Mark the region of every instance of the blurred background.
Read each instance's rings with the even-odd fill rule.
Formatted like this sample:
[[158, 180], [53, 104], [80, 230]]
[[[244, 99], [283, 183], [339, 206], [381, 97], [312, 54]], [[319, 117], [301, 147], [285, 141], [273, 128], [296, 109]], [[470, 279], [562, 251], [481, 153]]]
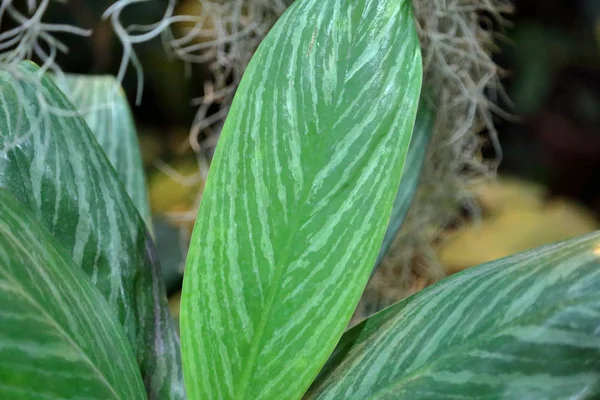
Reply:
[[514, 114], [514, 118], [496, 118], [496, 124], [503, 153], [498, 182], [483, 185], [479, 190], [483, 214], [482, 225], [467, 227], [442, 250], [442, 260], [450, 270], [456, 270], [540, 245], [575, 236], [597, 229], [600, 215], [600, 0], [514, 0], [515, 13], [508, 16], [509, 25], [494, 57], [499, 66], [505, 70], [504, 85], [513, 104], [499, 103], [502, 108]]
[[[498, 107], [511, 113], [495, 120], [503, 153], [497, 180], [479, 185], [475, 189], [482, 211], [480, 219], [448, 230], [446, 241], [436, 250], [445, 269], [450, 274], [483, 262], [598, 229], [600, 217], [600, 0], [514, 0], [515, 12], [507, 16], [509, 23], [499, 34], [494, 59], [503, 70], [503, 82], [511, 101], [499, 100]], [[157, 243], [171, 294], [178, 295], [187, 234], [191, 228], [199, 195], [203, 186], [206, 171], [218, 138], [220, 99], [227, 101], [227, 96], [216, 92], [206, 83], [215, 79], [210, 65], [221, 56], [216, 53], [198, 63], [187, 65], [166, 52], [160, 38], [134, 46], [144, 70], [144, 89], [141, 105], [135, 106], [137, 83], [134, 68], [129, 68], [123, 83], [136, 117], [148, 180], [151, 205], [156, 217]], [[65, 72], [117, 75], [123, 48], [108, 21], [101, 20], [101, 14], [112, 2], [102, 0], [70, 0], [64, 3], [51, 2], [45, 18], [94, 29], [91, 39], [57, 34], [72, 51], [57, 60]], [[156, 0], [125, 8], [121, 16], [122, 25], [156, 22], [161, 19], [167, 4], [167, 0]], [[190, 128], [194, 122], [203, 96], [210, 96], [213, 105], [202, 108], [204, 118], [216, 116], [190, 137]], [[180, 0], [176, 12], [182, 14], [200, 12], [198, 0]], [[234, 69], [219, 78], [225, 82], [236, 80]], [[237, 45], [253, 46], [258, 39]], [[230, 60], [219, 60], [226, 70]], [[482, 157], [493, 157], [485, 151]]]

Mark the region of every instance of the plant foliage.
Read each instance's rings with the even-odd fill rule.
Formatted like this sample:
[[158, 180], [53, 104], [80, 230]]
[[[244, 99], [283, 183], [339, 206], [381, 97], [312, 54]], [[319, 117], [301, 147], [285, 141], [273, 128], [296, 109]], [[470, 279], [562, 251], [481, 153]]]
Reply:
[[600, 233], [594, 233], [583, 237], [540, 248], [479, 266], [454, 275], [375, 315], [346, 332], [307, 399], [420, 399], [449, 398], [480, 399], [484, 398], [547, 399], [597, 398], [600, 394], [600, 339], [598, 325], [600, 315]]
[[110, 398], [141, 399], [145, 397], [142, 379], [131, 347], [118, 321], [107, 303], [78, 266], [72, 260], [61, 245], [51, 236], [33, 214], [4, 189], [0, 190], [0, 398], [16, 400], [81, 398], [85, 394], [87, 398], [104, 399]]
[[[45, 70], [29, 62], [9, 65], [0, 72], [0, 399], [185, 399], [184, 378], [189, 399], [359, 399], [600, 398], [600, 232], [479, 266], [446, 279], [344, 331], [371, 273], [396, 235], [414, 195], [436, 111], [421, 94], [421, 54], [409, 0], [297, 0], [289, 7], [257, 50], [239, 85], [212, 163], [192, 239], [184, 279], [181, 316], [182, 354], [166, 301], [164, 284], [152, 241], [146, 189], [131, 112], [114, 78], [54, 75], [63, 93]], [[131, 0], [111, 8], [113, 20]], [[161, 24], [147, 27], [147, 36], [157, 36]], [[22, 25], [1, 40], [23, 34]]]
[[41, 69], [26, 61], [15, 70], [0, 70], [0, 186], [13, 194], [19, 202], [26, 206], [67, 251], [76, 265], [82, 268], [107, 301], [121, 323], [133, 348], [149, 393], [171, 399], [183, 396], [183, 386], [178, 339], [168, 309], [164, 285], [149, 233], [117, 174], [84, 120], [47, 74], [40, 75]]
[[385, 232], [399, 183], [414, 123], [421, 85], [421, 65], [420, 52], [409, 2], [393, 0], [348, 2], [307, 0], [294, 3], [271, 30], [255, 54], [241, 82], [222, 131], [208, 177], [189, 252], [183, 286], [181, 320], [182, 350], [187, 391], [192, 398], [298, 398], [305, 392], [344, 331], [370, 275]]

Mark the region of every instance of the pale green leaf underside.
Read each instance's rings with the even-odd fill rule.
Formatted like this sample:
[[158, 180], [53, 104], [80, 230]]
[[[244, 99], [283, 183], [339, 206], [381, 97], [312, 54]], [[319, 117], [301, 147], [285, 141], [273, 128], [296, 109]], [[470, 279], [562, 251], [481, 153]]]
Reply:
[[414, 296], [375, 315], [347, 332], [307, 399], [495, 399], [591, 399], [600, 397], [600, 232], [513, 256], [470, 269], [446, 279]]
[[61, 82], [61, 88], [82, 115], [113, 166], [131, 199], [151, 232], [152, 232], [152, 223], [145, 177], [135, 123], [126, 97], [118, 81], [113, 76], [95, 76], [66, 74]]
[[433, 133], [435, 118], [435, 112], [433, 104], [426, 94], [422, 94], [420, 100], [411, 140], [406, 159], [405, 166], [395, 200], [392, 212], [382, 244], [380, 248], [373, 272], [375, 271], [389, 250], [402, 225], [410, 207], [418, 186], [421, 175], [422, 168], [425, 162], [426, 152]]
[[147, 390], [151, 395], [170, 400], [184, 397], [178, 340], [168, 308], [164, 286], [149, 233], [113, 168], [85, 122], [77, 113], [74, 107], [47, 75], [40, 79], [40, 69], [27, 61], [15, 69], [0, 71], [0, 186], [8, 190], [35, 215], [66, 250], [77, 265], [83, 269], [108, 302], [120, 321], [134, 349]]
[[4, 189], [0, 189], [0, 398], [14, 400], [49, 399], [146, 399], [144, 387], [132, 349], [119, 323], [103, 298], [82, 271], [25, 207]]
[[294, 399], [302, 396], [334, 347], [349, 320], [368, 279], [381, 244], [398, 186], [415, 118], [421, 83], [421, 59], [410, 2], [394, 0], [364, 1], [304, 0], [295, 2], [271, 30], [251, 60], [234, 99], [211, 166], [187, 260], [182, 299], [181, 329], [187, 391], [191, 399]]

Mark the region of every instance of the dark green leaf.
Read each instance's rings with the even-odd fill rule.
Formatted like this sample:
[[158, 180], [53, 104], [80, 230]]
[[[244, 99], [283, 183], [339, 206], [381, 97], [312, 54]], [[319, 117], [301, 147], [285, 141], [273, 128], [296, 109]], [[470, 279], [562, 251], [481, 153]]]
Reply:
[[132, 348], [119, 323], [102, 296], [79, 267], [75, 265], [66, 252], [32, 214], [4, 189], [0, 189], [0, 398], [8, 400], [59, 399], [146, 399], [144, 387]]
[[584, 237], [537, 249], [479, 266], [454, 275], [375, 315], [347, 332], [306, 399], [537, 399], [585, 399], [600, 398], [600, 231]]
[[60, 87], [82, 115], [116, 171], [126, 190], [149, 229], [152, 232], [152, 223], [145, 177], [135, 123], [126, 97], [118, 81], [113, 76], [100, 76], [74, 75], [66, 74]]
[[181, 330], [187, 389], [191, 398], [248, 399], [299, 399], [309, 386], [344, 331], [370, 275], [390, 217], [414, 123], [422, 80], [421, 55], [409, 0], [384, 0], [372, 1], [304, 0], [294, 2], [266, 37], [252, 59], [239, 86], [219, 140], [206, 185], [187, 260], [182, 299]]
[[107, 158], [83, 119], [76, 112], [73, 106], [48, 76], [40, 77], [41, 70], [31, 63], [24, 63], [17, 68], [0, 72], [0, 186], [7, 189], [38, 218], [92, 280], [116, 314], [133, 346], [150, 398], [184, 398], [178, 339], [168, 309], [164, 285], [148, 231]]

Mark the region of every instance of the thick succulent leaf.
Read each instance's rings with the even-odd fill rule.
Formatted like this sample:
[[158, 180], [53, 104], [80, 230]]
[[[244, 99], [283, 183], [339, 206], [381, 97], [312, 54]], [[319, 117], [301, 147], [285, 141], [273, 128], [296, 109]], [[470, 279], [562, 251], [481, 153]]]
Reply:
[[39, 77], [40, 70], [33, 63], [23, 63], [17, 69], [0, 71], [0, 186], [12, 192], [20, 202], [27, 206], [69, 253], [77, 265], [84, 270], [115, 312], [133, 346], [150, 398], [180, 399], [184, 396], [178, 340], [168, 308], [164, 285], [148, 231], [107, 158], [83, 119], [78, 116], [74, 107], [48, 76]]
[[479, 266], [454, 275], [371, 317], [347, 332], [306, 399], [537, 399], [591, 399], [600, 397], [600, 233], [537, 249]]
[[420, 100], [412, 136], [406, 159], [405, 166], [395, 200], [392, 212], [383, 241], [382, 245], [379, 251], [373, 272], [374, 273], [389, 250], [401, 227], [407, 214], [418, 186], [423, 165], [425, 160], [427, 148], [433, 133], [435, 118], [435, 110], [430, 98], [423, 94]]
[[148, 227], [152, 232], [152, 222], [145, 176], [135, 124], [127, 99], [118, 81], [113, 76], [66, 75], [59, 82], [62, 90], [82, 115], [116, 171], [126, 190]]
[[102, 296], [62, 247], [32, 214], [4, 189], [0, 189], [0, 398], [13, 400], [50, 399], [146, 399], [143, 384], [133, 351], [119, 323]]
[[370, 275], [390, 217], [414, 123], [421, 85], [421, 57], [409, 0], [352, 1], [304, 0], [294, 2], [266, 37], [252, 59], [241, 82], [222, 131], [208, 177], [187, 261], [182, 298], [181, 330], [186, 387], [191, 398], [251, 399], [298, 398], [304, 393], [343, 333]]

